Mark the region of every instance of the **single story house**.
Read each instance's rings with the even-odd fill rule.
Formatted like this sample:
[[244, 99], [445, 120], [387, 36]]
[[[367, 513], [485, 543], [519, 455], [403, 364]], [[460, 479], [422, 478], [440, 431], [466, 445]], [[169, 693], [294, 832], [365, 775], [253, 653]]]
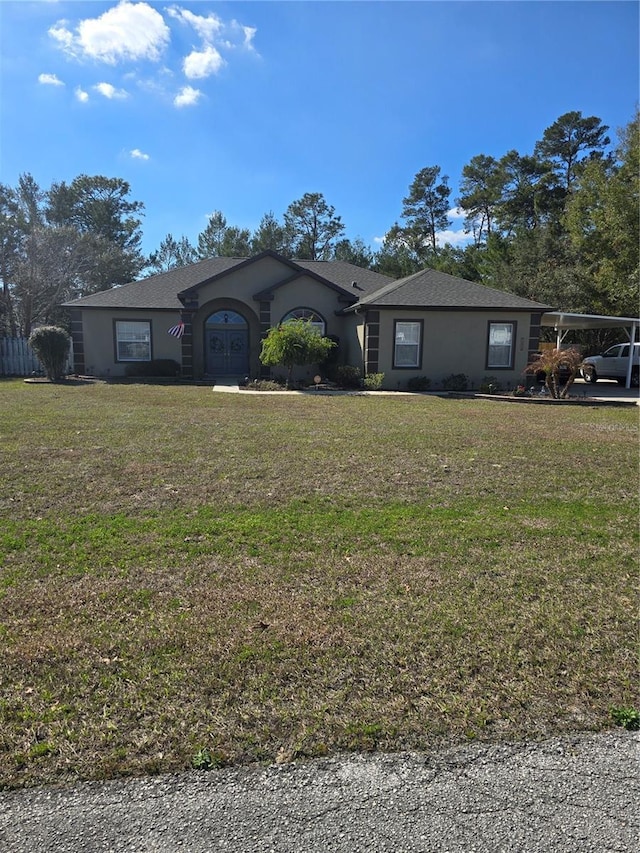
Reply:
[[[523, 382], [523, 370], [538, 348], [541, 316], [551, 307], [428, 268], [398, 281], [342, 261], [289, 260], [269, 250], [250, 258], [215, 257], [65, 303], [71, 313], [75, 372], [111, 378], [135, 372], [135, 364], [168, 358], [178, 363], [183, 379], [266, 378], [272, 373], [260, 363], [261, 342], [268, 329], [291, 318], [305, 318], [338, 342], [338, 362], [356, 366], [365, 374], [384, 373], [384, 389], [402, 389], [412, 377], [427, 376], [435, 389], [450, 374], [466, 374], [471, 387], [478, 387], [486, 376], [495, 376], [505, 387]], [[319, 368], [310, 365], [303, 374], [311, 379]]]

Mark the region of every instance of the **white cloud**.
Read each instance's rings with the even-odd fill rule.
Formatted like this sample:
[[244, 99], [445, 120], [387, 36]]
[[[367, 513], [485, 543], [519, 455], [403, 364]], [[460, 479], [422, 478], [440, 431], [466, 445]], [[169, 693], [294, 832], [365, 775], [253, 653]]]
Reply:
[[[255, 52], [255, 49], [253, 45], [253, 40], [258, 29], [256, 28], [243, 25], [236, 20], [232, 20], [229, 25], [229, 30], [231, 34], [235, 36], [237, 33], [242, 39], [242, 47], [251, 52]], [[227, 41], [226, 44], [229, 48], [237, 46], [231, 41]]]
[[62, 20], [48, 30], [49, 34], [54, 40], [58, 42], [60, 46], [68, 52], [73, 52], [74, 35], [67, 29], [68, 21]]
[[85, 103], [89, 101], [89, 94], [85, 91], [79, 86], [75, 90], [75, 95], [76, 99], [82, 103]]
[[[217, 61], [211, 55], [211, 64], [206, 73], [197, 76], [207, 76], [218, 71], [224, 62], [215, 47], [234, 50], [239, 47], [243, 48], [249, 52], [256, 53], [253, 43], [257, 30], [255, 27], [246, 26], [233, 19], [227, 23], [211, 12], [206, 16], [198, 15], [178, 6], [173, 6], [166, 10], [168, 15], [181, 23], [191, 26], [203, 42], [203, 53], [207, 53], [209, 49], [215, 51], [215, 56], [220, 57]], [[185, 60], [185, 74], [190, 60], [195, 63], [199, 52], [194, 50]], [[194, 73], [186, 76], [196, 76]]]
[[[472, 235], [462, 230], [456, 230], [448, 229], [440, 232], [436, 232], [436, 238], [437, 244], [441, 247], [448, 243], [454, 246], [464, 246], [473, 240]], [[464, 218], [464, 212], [455, 213], [455, 208], [454, 211], [449, 211], [449, 218]], [[383, 245], [386, 235], [382, 236], [375, 236], [373, 239], [374, 244]]]
[[87, 57], [113, 65], [122, 60], [136, 60], [145, 59], [153, 61], [159, 60], [164, 49], [169, 42], [170, 32], [161, 14], [144, 2], [132, 3], [127, 0], [122, 1], [98, 17], [81, 20], [74, 32], [70, 30], [68, 21], [61, 21], [49, 29], [49, 34], [66, 52], [78, 57]]
[[473, 236], [463, 230], [449, 230], [451, 229], [435, 233], [438, 246], [443, 246], [448, 243], [455, 247], [462, 247], [473, 241]]
[[59, 79], [56, 74], [41, 73], [38, 78], [38, 82], [45, 85], [64, 86], [64, 82]]
[[128, 97], [128, 93], [124, 90], [115, 88], [111, 83], [101, 82], [92, 87], [106, 98], [111, 100], [114, 99], [124, 99]]
[[246, 49], [251, 51], [255, 51], [253, 44], [253, 40], [257, 32], [257, 28], [243, 26], [242, 28], [244, 35], [244, 41], [243, 45]]
[[464, 209], [457, 207], [448, 210], [447, 214], [448, 218], [453, 219], [464, 219], [466, 215]]
[[149, 155], [136, 148], [130, 151], [130, 156], [134, 159], [138, 159], [146, 161], [150, 159]]
[[202, 92], [190, 86], [184, 86], [173, 100], [174, 105], [179, 108], [187, 106], [191, 106], [196, 104], [202, 95]]
[[166, 10], [169, 16], [184, 23], [191, 25], [199, 36], [207, 43], [212, 43], [222, 30], [223, 26], [222, 20], [212, 13], [205, 17], [193, 13], [188, 10], [175, 6]]
[[194, 79], [203, 78], [218, 72], [225, 63], [225, 62], [215, 47], [208, 45], [201, 51], [194, 51], [185, 58], [183, 64], [183, 68], [185, 75], [188, 79]]

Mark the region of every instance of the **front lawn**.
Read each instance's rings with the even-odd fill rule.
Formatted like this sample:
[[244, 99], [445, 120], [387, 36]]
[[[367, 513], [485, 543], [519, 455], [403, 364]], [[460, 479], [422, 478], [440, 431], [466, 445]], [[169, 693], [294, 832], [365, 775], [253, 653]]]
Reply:
[[636, 640], [638, 409], [542, 406], [404, 396], [348, 397], [216, 394], [204, 387], [131, 385], [30, 385], [17, 381], [0, 381], [0, 786], [178, 770], [233, 762], [282, 761], [339, 750], [420, 749], [442, 741], [531, 737], [612, 725], [612, 709], [638, 707]]

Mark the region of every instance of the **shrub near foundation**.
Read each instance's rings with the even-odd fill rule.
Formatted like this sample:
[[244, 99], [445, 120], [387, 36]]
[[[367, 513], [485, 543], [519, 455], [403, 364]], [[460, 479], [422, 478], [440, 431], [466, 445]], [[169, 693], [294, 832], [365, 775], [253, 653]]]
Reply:
[[457, 374], [451, 374], [443, 379], [442, 384], [443, 389], [452, 391], [463, 392], [467, 390], [469, 382], [467, 376], [462, 373]]
[[425, 391], [429, 389], [431, 385], [430, 379], [426, 376], [416, 376], [418, 377], [413, 377], [408, 380], [407, 385], [408, 390], [415, 392]]
[[326, 359], [330, 352], [336, 345], [334, 341], [327, 337], [320, 335], [310, 322], [303, 320], [289, 320], [269, 330], [262, 343], [262, 350], [260, 356], [261, 363], [266, 366], [276, 366], [281, 365], [287, 368], [287, 387], [292, 388], [293, 367], [323, 363]]
[[33, 331], [29, 339], [29, 344], [42, 364], [48, 379], [52, 381], [60, 381], [65, 376], [66, 363], [70, 345], [70, 337], [64, 329], [54, 326], [41, 326]]
[[380, 390], [383, 382], [385, 374], [383, 373], [374, 373], [372, 374], [366, 374], [364, 381], [364, 388], [371, 391]]
[[[582, 360], [582, 356], [579, 350], [572, 348], [565, 350], [555, 349], [542, 351], [535, 360], [526, 366], [525, 373], [534, 375], [543, 374], [545, 378], [545, 386], [549, 394], [555, 399], [566, 399], [570, 388], [578, 373]], [[565, 377], [563, 382], [563, 373]]]
[[362, 375], [361, 371], [358, 367], [351, 365], [338, 365], [329, 377], [340, 386], [347, 389], [358, 389], [362, 387]]

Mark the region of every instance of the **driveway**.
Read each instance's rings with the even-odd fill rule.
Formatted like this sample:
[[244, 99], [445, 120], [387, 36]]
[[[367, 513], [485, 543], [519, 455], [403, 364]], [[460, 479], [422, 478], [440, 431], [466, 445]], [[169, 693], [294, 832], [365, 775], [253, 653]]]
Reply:
[[5, 853], [151, 853], [230, 851], [234, 853], [309, 853], [376, 851], [380, 853], [419, 853], [423, 851], [470, 853], [525, 851], [529, 853], [598, 853], [640, 850], [640, 806], [637, 783], [639, 735], [618, 730], [601, 734], [560, 737], [539, 743], [475, 744], [422, 754], [358, 755], [255, 769], [232, 769], [122, 781], [85, 783], [66, 788], [19, 791], [0, 794], [0, 849]]
[[618, 385], [617, 382], [608, 380], [600, 380], [596, 383], [587, 383], [582, 379], [576, 379], [570, 391], [571, 396], [597, 399], [602, 400], [615, 400], [619, 401], [640, 403], [640, 389], [636, 388], [627, 389]]

